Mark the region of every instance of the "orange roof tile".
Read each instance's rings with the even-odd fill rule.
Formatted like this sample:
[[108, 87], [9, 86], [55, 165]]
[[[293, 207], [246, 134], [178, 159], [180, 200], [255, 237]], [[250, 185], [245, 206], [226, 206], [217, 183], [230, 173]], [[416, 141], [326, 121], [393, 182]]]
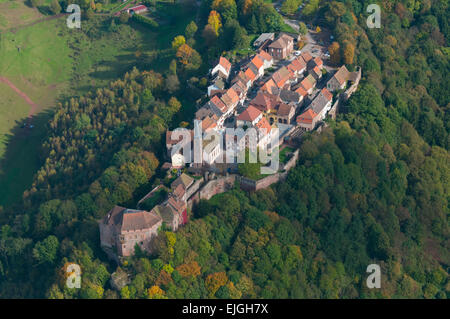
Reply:
[[251, 62], [258, 70], [262, 67], [264, 63], [258, 56], [257, 54], [251, 61]]
[[319, 67], [323, 65], [323, 62], [321, 58], [320, 57], [316, 57], [315, 59], [314, 57], [314, 62], [318, 67], [319, 65]]
[[251, 82], [252, 81], [256, 78], [256, 76], [250, 68], [247, 68], [244, 73], [249, 79], [250, 77]]
[[250, 101], [250, 105], [256, 106], [255, 107], [260, 110], [267, 112], [275, 109], [277, 104], [278, 104], [278, 97], [274, 95], [269, 94], [262, 92], [258, 92], [256, 96], [253, 100]]
[[255, 107], [251, 105], [249, 106], [248, 106], [246, 110], [245, 110], [238, 116], [237, 120], [246, 121], [252, 122], [253, 121], [259, 116], [261, 115], [261, 111], [259, 110]]
[[347, 69], [345, 65], [343, 65], [334, 75], [333, 77], [336, 78], [336, 79], [341, 85], [348, 80], [349, 75], [349, 71]]
[[318, 114], [314, 112], [310, 107], [308, 110], [301, 114], [297, 117], [297, 123], [300, 123], [311, 124], [313, 120]]
[[313, 85], [309, 80], [308, 78], [304, 78], [301, 82], [301, 86], [303, 86], [303, 87], [306, 91], [310, 90], [313, 86]]
[[231, 68], [231, 63], [224, 57], [220, 57], [219, 62], [219, 64], [223, 67], [224, 67], [225, 71], [226, 69], [228, 73], [229, 72]]
[[227, 108], [227, 107], [217, 95], [216, 95], [212, 97], [210, 101], [223, 113], [225, 113]]
[[210, 117], [208, 116], [203, 119], [201, 125], [202, 123], [202, 130], [205, 131], [213, 128], [217, 126], [217, 123]]
[[293, 72], [284, 66], [283, 66], [272, 75], [272, 78], [278, 87], [280, 88], [293, 76]]
[[294, 71], [297, 72], [305, 68], [305, 65], [303, 61], [301, 62], [297, 59], [295, 59], [291, 61], [292, 62], [288, 65], [288, 69], [289, 68]]
[[301, 86], [300, 86], [294, 91], [298, 93], [302, 96], [303, 97], [304, 97], [308, 95], [307, 91]]
[[265, 51], [264, 50], [260, 50], [258, 54], [262, 60], [271, 61], [273, 60], [273, 57]]
[[331, 92], [326, 88], [323, 88], [321, 92], [327, 100], [331, 101], [333, 96]]
[[268, 134], [270, 131], [271, 130], [271, 126], [265, 117], [262, 117], [255, 125], [258, 129], [262, 130], [265, 134]]
[[308, 53], [310, 52], [303, 52], [301, 55], [301, 56], [305, 62], [306, 63], [312, 59], [312, 56]]
[[274, 79], [269, 79], [269, 80], [265, 82], [263, 86], [261, 88], [262, 91], [265, 91], [271, 94], [274, 94], [274, 89], [276, 89], [278, 88], [273, 80]]

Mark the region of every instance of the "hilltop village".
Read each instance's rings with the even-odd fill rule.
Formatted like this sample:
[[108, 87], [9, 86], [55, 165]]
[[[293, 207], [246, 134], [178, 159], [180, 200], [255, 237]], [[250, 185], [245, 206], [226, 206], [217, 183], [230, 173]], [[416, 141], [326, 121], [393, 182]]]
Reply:
[[[138, 206], [144, 202], [161, 195], [163, 189], [167, 195], [149, 210], [139, 209], [130, 209], [118, 206], [114, 207], [100, 222], [101, 245], [110, 257], [119, 261], [119, 257], [126, 257], [132, 255], [137, 244], [143, 251], [152, 252], [152, 242], [161, 228], [175, 231], [189, 221], [188, 210], [198, 199], [208, 199], [215, 194], [225, 191], [238, 179], [243, 189], [254, 190], [266, 187], [284, 178], [291, 167], [295, 165], [298, 154], [297, 146], [304, 132], [320, 129], [327, 115], [334, 118], [341, 102], [347, 100], [357, 88], [361, 77], [361, 70], [358, 66], [354, 72], [349, 72], [345, 65], [335, 68], [326, 69], [320, 56], [314, 56], [308, 51], [294, 51], [295, 44], [298, 40], [297, 36], [281, 32], [277, 37], [272, 33], [264, 33], [254, 41], [257, 53], [234, 65], [225, 57], [221, 56], [211, 69], [209, 75], [210, 79], [205, 102], [199, 106], [194, 117], [198, 121], [200, 131], [189, 130], [191, 144], [196, 137], [212, 132], [224, 138], [225, 147], [215, 139], [202, 141], [203, 155], [203, 163], [186, 163], [182, 148], [181, 138], [172, 138], [173, 131], [166, 131], [166, 146], [170, 161], [162, 166], [170, 173], [175, 172], [174, 179], [169, 188], [159, 185], [138, 202]], [[225, 150], [229, 148], [239, 151], [247, 147], [245, 138], [234, 136], [227, 136], [226, 128], [254, 128], [259, 132], [258, 147], [266, 147], [284, 149], [291, 149], [289, 160], [280, 167], [280, 172], [256, 181], [238, 175], [236, 158], [231, 162], [224, 163]], [[274, 128], [278, 128], [278, 134], [273, 134]], [[220, 173], [223, 177], [213, 180]]]

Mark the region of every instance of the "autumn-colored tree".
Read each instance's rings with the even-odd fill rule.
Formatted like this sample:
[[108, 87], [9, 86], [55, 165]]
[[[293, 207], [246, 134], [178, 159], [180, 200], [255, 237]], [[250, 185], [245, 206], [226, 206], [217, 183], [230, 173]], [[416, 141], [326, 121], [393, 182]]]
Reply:
[[253, 1], [254, 0], [244, 0], [242, 6], [242, 11], [244, 15], [247, 15], [250, 11], [252, 7]]
[[189, 45], [185, 44], [184, 44], [179, 47], [179, 48], [176, 54], [177, 58], [178, 58], [180, 63], [187, 69], [194, 69], [194, 70], [199, 68], [202, 62], [201, 56], [200, 55], [196, 50], [192, 49]]
[[181, 64], [186, 65], [188, 64], [193, 53], [193, 49], [188, 45], [186, 44], [182, 44], [178, 49], [176, 55], [176, 56]]
[[351, 43], [349, 41], [345, 41], [347, 42], [344, 42], [342, 56], [343, 54], [343, 63], [348, 65], [353, 64], [355, 50], [355, 46]]
[[207, 289], [210, 293], [212, 295], [214, 295], [220, 287], [225, 285], [228, 281], [228, 279], [225, 272], [219, 272], [208, 275], [205, 280], [205, 285]]
[[340, 52], [340, 46], [338, 42], [333, 42], [328, 48], [329, 53], [330, 55], [330, 59], [333, 64], [339, 64], [341, 59]]
[[176, 268], [180, 275], [184, 277], [191, 276], [197, 277], [201, 272], [201, 268], [196, 261], [191, 261], [191, 262], [184, 264], [181, 265]]
[[229, 281], [227, 285], [225, 286], [228, 288], [229, 296], [232, 299], [240, 299], [242, 295], [242, 292], [237, 289], [232, 281]]
[[186, 40], [184, 36], [183, 35], [179, 35], [175, 37], [172, 42], [172, 48], [176, 50], [182, 45], [186, 43]]
[[163, 268], [160, 273], [158, 277], [155, 282], [155, 284], [159, 286], [166, 285], [171, 282], [172, 282], [172, 278], [170, 274], [166, 271]]
[[215, 33], [217, 37], [219, 35], [219, 31], [222, 26], [221, 18], [219, 13], [217, 11], [213, 10], [212, 10], [209, 15], [208, 20], [208, 25], [211, 26], [212, 29]]
[[155, 285], [153, 286], [147, 290], [147, 295], [149, 299], [167, 299], [164, 292], [159, 286]]

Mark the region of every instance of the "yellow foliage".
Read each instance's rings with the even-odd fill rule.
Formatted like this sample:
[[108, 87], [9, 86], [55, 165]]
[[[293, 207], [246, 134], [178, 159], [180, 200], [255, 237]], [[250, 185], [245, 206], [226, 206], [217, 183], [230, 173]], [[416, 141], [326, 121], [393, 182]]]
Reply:
[[219, 30], [222, 26], [220, 14], [217, 11], [213, 10], [212, 10], [209, 15], [208, 20], [208, 25], [210, 25], [217, 36], [219, 35]]
[[175, 37], [172, 42], [172, 48], [177, 50], [180, 46], [186, 43], [185, 37], [183, 35], [179, 35]]
[[205, 281], [205, 285], [208, 291], [209, 291], [211, 295], [214, 295], [220, 287], [224, 286], [227, 283], [228, 279], [225, 272], [216, 272], [218, 273], [214, 273], [207, 276]]
[[165, 295], [165, 293], [159, 286], [155, 285], [153, 286], [147, 290], [147, 294], [149, 299], [163, 299], [167, 298]]
[[330, 54], [330, 59], [333, 64], [339, 64], [341, 59], [340, 54], [340, 47], [338, 42], [333, 42], [328, 48], [328, 50]]
[[186, 44], [182, 44], [178, 49], [176, 56], [182, 64], [187, 65], [193, 53], [193, 49], [188, 45]]
[[191, 261], [191, 262], [184, 264], [181, 265], [176, 268], [180, 275], [184, 277], [191, 276], [197, 277], [201, 272], [201, 268], [196, 261]]

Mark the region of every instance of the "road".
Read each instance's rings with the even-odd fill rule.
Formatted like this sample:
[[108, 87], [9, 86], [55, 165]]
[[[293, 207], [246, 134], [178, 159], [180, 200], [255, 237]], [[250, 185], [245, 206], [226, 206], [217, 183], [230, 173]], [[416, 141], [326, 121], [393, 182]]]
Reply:
[[[335, 70], [336, 68], [329, 65], [329, 58], [325, 55], [328, 51], [327, 47], [329, 46], [330, 42], [329, 37], [330, 33], [324, 30], [320, 34], [313, 30], [308, 28], [308, 33], [303, 37], [305, 44], [301, 50], [303, 52], [310, 52], [311, 56], [315, 57], [319, 56], [324, 62], [324, 66], [327, 71]], [[283, 18], [284, 22], [291, 27], [298, 31], [299, 29], [299, 24], [301, 20], [284, 16], [280, 9], [282, 4], [282, 0], [273, 3], [274, 7], [280, 14]], [[321, 45], [318, 41], [322, 41]]]

